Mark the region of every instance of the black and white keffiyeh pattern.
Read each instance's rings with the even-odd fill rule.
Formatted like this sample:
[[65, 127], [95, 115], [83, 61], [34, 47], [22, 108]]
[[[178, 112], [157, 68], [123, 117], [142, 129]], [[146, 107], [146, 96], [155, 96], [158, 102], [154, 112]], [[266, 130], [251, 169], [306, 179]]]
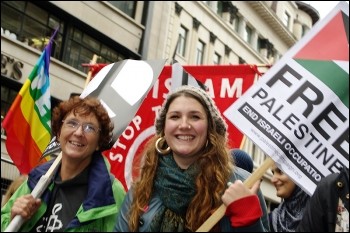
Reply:
[[310, 197], [307, 193], [303, 191], [300, 187], [296, 186], [293, 192], [289, 198], [283, 200], [278, 207], [273, 210], [272, 215], [272, 225], [274, 232], [295, 232], [296, 229], [303, 215], [304, 210], [308, 201], [309, 201]]

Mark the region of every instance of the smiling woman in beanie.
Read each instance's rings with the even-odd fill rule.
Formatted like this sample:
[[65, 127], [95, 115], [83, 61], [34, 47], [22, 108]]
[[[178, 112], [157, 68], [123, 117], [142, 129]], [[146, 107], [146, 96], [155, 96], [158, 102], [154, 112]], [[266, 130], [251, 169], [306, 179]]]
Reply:
[[243, 182], [250, 174], [242, 169], [234, 166], [232, 157], [227, 146], [227, 125], [224, 120], [211, 97], [204, 90], [190, 86], [183, 86], [168, 95], [155, 121], [156, 134], [148, 143], [143, 154], [143, 162], [139, 179], [130, 188], [119, 212], [114, 230], [118, 232], [145, 232], [173, 232], [196, 231], [210, 216], [217, 208], [223, 204], [227, 206], [226, 214], [214, 227], [212, 231], [226, 232], [239, 231], [259, 232], [269, 231], [266, 205], [262, 194], [259, 188], [260, 180], [250, 189], [244, 186]]

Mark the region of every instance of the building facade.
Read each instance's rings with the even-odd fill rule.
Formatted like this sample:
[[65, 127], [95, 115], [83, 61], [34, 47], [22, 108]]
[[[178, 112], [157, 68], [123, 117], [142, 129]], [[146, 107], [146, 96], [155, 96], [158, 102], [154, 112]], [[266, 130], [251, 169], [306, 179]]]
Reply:
[[[50, 66], [51, 106], [55, 106], [59, 101], [68, 99], [72, 93], [81, 93], [85, 84], [88, 68], [82, 65], [90, 62], [94, 54], [98, 55], [97, 63], [111, 63], [126, 59], [144, 60], [153, 59], [169, 59], [169, 63], [174, 59], [184, 65], [218, 65], [241, 64], [259, 64], [263, 72], [283, 56], [319, 19], [319, 14], [315, 9], [305, 3], [294, 1], [147, 1], [1, 1], [1, 119], [3, 119], [22, 85], [29, 75], [53, 31], [59, 26], [59, 30], [54, 41]], [[1, 178], [3, 194], [7, 186], [19, 173], [7, 153], [5, 145], [6, 134], [2, 128], [1, 135]], [[271, 172], [265, 174], [262, 189], [268, 203], [278, 203], [280, 199], [275, 196], [275, 190], [270, 182]], [[250, 141], [247, 139], [243, 149], [252, 155], [256, 169], [267, 156]]]

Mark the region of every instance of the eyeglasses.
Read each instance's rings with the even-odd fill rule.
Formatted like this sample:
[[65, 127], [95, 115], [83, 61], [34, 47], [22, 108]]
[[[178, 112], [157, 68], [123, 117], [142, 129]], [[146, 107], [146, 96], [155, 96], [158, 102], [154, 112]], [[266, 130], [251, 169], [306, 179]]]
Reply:
[[64, 126], [68, 128], [70, 128], [74, 130], [77, 130], [80, 126], [81, 124], [84, 133], [91, 134], [95, 134], [99, 132], [101, 130], [92, 124], [88, 123], [81, 123], [75, 120], [62, 120]]

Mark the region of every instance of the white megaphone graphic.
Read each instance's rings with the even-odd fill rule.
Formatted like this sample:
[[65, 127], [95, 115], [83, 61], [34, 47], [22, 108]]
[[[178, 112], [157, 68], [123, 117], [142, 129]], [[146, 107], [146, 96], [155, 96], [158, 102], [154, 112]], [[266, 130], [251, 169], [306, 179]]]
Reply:
[[161, 72], [165, 64], [166, 60], [147, 61], [137, 60], [125, 60], [120, 62], [114, 63], [106, 66], [94, 77], [83, 91], [80, 97], [93, 96], [99, 98], [102, 103], [107, 110], [112, 121], [114, 122], [113, 142], [114, 144], [128, 125], [136, 113], [142, 102], [157, 79]]

